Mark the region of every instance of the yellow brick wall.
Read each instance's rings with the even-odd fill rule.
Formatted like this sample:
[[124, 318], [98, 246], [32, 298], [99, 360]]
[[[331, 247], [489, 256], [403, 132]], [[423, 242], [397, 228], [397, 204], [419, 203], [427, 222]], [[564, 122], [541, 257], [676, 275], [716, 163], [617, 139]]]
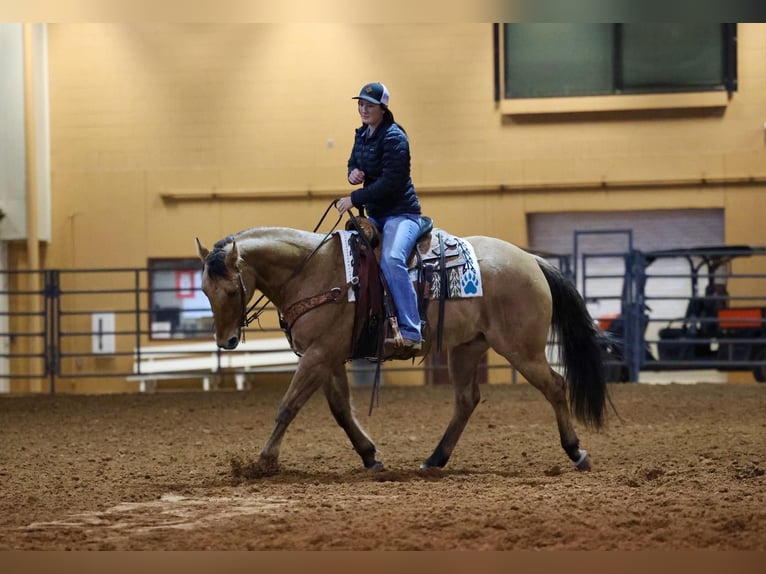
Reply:
[[[49, 24], [53, 232], [44, 260], [47, 267], [142, 267], [150, 257], [193, 257], [195, 235], [208, 244], [239, 229], [268, 224], [312, 228], [331, 198], [351, 191], [345, 180], [345, 167], [358, 117], [352, 96], [368, 81], [385, 81], [391, 92], [391, 109], [410, 134], [413, 159], [413, 178], [425, 210], [440, 226], [461, 235], [482, 234], [497, 236], [524, 246], [527, 242], [526, 215], [535, 211], [665, 209], [723, 207], [727, 242], [766, 244], [762, 221], [766, 194], [766, 24], [739, 24], [739, 89], [723, 109], [617, 111], [535, 116], [506, 115], [493, 100], [492, 26], [488, 24], [211, 24]], [[248, 193], [251, 200], [164, 201], [162, 194], [215, 192], [226, 194]], [[597, 188], [600, 183], [638, 182], [638, 187]], [[730, 182], [750, 178], [761, 183], [737, 187]], [[283, 195], [258, 199], [257, 193]], [[711, 179], [716, 185], [692, 184]]]

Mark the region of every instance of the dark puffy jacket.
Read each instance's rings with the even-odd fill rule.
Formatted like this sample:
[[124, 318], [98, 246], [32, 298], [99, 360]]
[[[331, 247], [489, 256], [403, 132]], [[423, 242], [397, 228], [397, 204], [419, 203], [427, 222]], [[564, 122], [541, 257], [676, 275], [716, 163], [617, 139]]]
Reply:
[[367, 126], [356, 129], [354, 145], [348, 163], [348, 174], [355, 168], [362, 170], [365, 174], [364, 187], [351, 193], [351, 200], [356, 208], [364, 207], [370, 217], [382, 217], [405, 214], [421, 214], [421, 208], [410, 175], [410, 157], [408, 137], [396, 123], [390, 122], [379, 125], [371, 137], [367, 137]]

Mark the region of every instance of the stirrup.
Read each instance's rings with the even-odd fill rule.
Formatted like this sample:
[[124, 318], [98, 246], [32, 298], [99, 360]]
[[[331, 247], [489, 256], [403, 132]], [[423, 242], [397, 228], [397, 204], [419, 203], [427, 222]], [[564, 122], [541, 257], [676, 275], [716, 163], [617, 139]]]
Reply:
[[401, 337], [397, 338], [386, 338], [383, 343], [388, 346], [391, 346], [398, 351], [420, 351], [422, 348], [422, 341], [418, 341], [411, 339], [406, 339]]

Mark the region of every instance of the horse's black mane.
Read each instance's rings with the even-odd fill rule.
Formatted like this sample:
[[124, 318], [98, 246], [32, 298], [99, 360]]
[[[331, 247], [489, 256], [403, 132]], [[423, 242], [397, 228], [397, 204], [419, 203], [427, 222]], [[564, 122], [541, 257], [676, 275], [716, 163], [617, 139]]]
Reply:
[[234, 235], [230, 235], [220, 240], [215, 243], [213, 249], [214, 251], [218, 250], [222, 250], [225, 246], [234, 241]]
[[[246, 231], [241, 232], [226, 236], [215, 243], [212, 250], [207, 256], [202, 269], [207, 269], [208, 276], [226, 278], [228, 273], [225, 262], [225, 258], [228, 253], [224, 248], [235, 241], [236, 237], [242, 236]], [[299, 249], [305, 249], [307, 245], [304, 240], [285, 238], [284, 242]], [[327, 242], [330, 236], [325, 236], [322, 243]], [[296, 230], [289, 230], [294, 232]]]
[[208, 275], [212, 277], [223, 277], [227, 276], [227, 270], [225, 264], [225, 256], [224, 247], [234, 241], [234, 235], [229, 235], [215, 243], [213, 249], [208, 256], [205, 262], [208, 271]]

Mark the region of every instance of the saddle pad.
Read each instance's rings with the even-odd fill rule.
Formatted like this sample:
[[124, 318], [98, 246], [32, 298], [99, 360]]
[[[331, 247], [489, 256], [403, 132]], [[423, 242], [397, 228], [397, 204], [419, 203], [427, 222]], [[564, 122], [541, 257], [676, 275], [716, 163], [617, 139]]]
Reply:
[[[431, 275], [428, 279], [430, 286], [427, 296], [431, 299], [438, 299], [442, 292], [438, 250], [439, 243], [438, 234], [444, 236], [444, 244], [446, 249], [445, 258], [447, 265], [447, 298], [460, 298], [479, 297], [483, 296], [483, 291], [480, 271], [473, 247], [469, 243], [442, 230], [434, 229], [431, 244], [425, 246], [425, 254], [423, 246], [419, 246], [423, 260], [434, 266]], [[335, 232], [339, 238], [342, 249], [346, 282], [351, 281], [354, 276], [354, 267], [353, 254], [348, 240], [358, 232], [354, 231], [339, 230]], [[411, 280], [417, 281], [418, 270], [416, 266], [409, 269]], [[348, 289], [348, 301], [355, 301], [356, 297], [353, 289]], [[412, 263], [415, 258], [409, 259]]]
[[[339, 230], [335, 232], [339, 238], [342, 249], [345, 272], [345, 278], [348, 283], [354, 278], [354, 266], [353, 255], [350, 244], [350, 240], [351, 236], [356, 235], [356, 231]], [[352, 302], [356, 300], [354, 289], [348, 289], [348, 301]]]
[[[480, 270], [474, 250], [471, 244], [461, 238], [451, 235], [443, 230], [435, 228], [430, 236], [430, 243], [421, 241], [418, 245], [423, 261], [431, 266], [433, 270], [427, 278], [430, 287], [427, 296], [431, 299], [439, 299], [442, 293], [442, 275], [439, 270], [441, 260], [439, 238], [442, 237], [445, 251], [446, 275], [447, 280], [446, 291], [446, 298], [466, 298], [483, 296], [483, 290]], [[410, 268], [410, 275], [413, 281], [417, 280], [418, 270], [415, 266]]]

